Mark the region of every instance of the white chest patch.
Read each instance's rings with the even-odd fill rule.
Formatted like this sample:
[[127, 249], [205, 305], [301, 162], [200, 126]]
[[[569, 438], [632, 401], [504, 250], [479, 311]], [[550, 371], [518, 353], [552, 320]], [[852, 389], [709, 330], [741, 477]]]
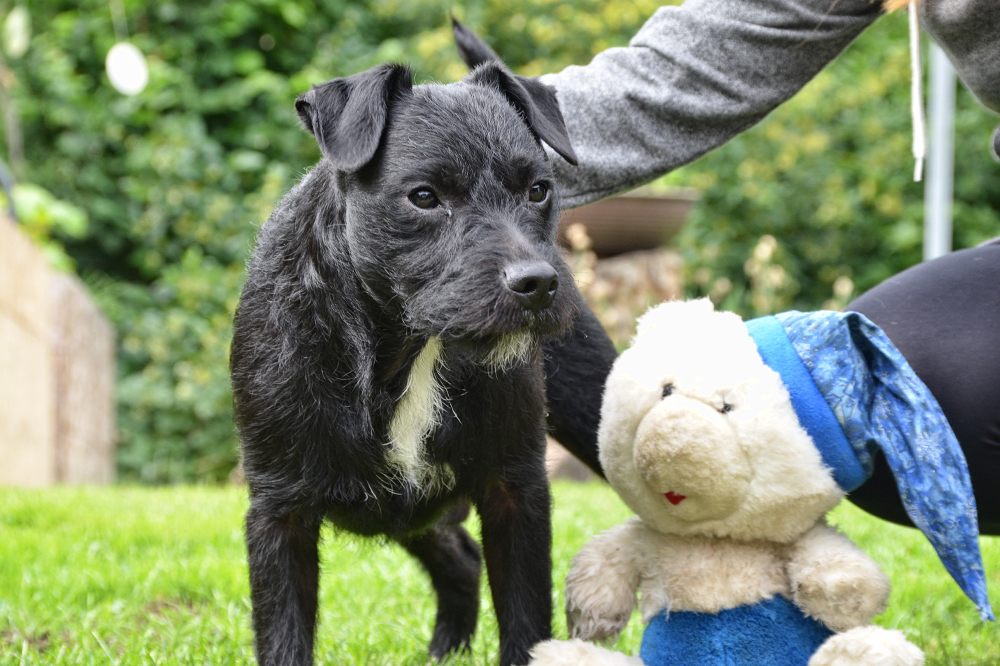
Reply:
[[411, 368], [403, 395], [397, 406], [389, 427], [390, 450], [387, 458], [395, 466], [402, 477], [426, 495], [451, 487], [454, 482], [454, 473], [450, 467], [432, 464], [426, 458], [425, 441], [439, 423], [444, 403], [443, 389], [439, 383], [436, 372], [441, 352], [441, 343], [438, 337], [430, 337]]

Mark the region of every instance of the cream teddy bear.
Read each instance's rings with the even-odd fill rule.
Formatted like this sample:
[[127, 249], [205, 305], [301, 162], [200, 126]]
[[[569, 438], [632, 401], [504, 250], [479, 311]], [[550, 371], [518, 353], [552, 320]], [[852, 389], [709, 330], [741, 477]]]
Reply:
[[[900, 633], [871, 625], [872, 618], [884, 610], [890, 590], [889, 580], [869, 557], [823, 519], [845, 495], [807, 431], [801, 425], [780, 375], [765, 364], [744, 322], [735, 314], [714, 311], [710, 300], [664, 303], [642, 317], [634, 344], [616, 362], [606, 384], [599, 436], [600, 458], [609, 482], [638, 517], [595, 538], [575, 557], [566, 580], [566, 615], [573, 641], [548, 641], [535, 647], [531, 666], [593, 665], [638, 666], [920, 666], [924, 655]], [[613, 640], [626, 625], [636, 604], [637, 589], [645, 631], [639, 657], [631, 657], [584, 642]]]

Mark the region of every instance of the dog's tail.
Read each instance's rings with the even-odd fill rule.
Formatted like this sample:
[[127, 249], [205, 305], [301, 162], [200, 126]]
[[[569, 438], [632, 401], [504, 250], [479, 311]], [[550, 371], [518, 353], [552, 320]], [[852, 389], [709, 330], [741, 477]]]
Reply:
[[502, 60], [491, 47], [470, 29], [459, 21], [452, 14], [451, 19], [453, 30], [453, 34], [460, 57], [471, 70], [486, 62]]

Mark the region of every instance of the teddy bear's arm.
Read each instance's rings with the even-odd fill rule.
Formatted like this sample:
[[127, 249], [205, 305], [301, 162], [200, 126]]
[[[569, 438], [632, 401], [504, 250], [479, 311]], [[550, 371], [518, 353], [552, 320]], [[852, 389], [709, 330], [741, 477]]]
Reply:
[[874, 617], [885, 610], [890, 590], [889, 579], [872, 560], [845, 536], [823, 522], [813, 527], [792, 545], [789, 553], [788, 572], [794, 602], [809, 616], [816, 618], [834, 631], [840, 632], [869, 624]]
[[591, 641], [613, 640], [626, 625], [636, 604], [636, 595], [640, 574], [637, 557], [645, 527], [636, 518], [625, 524], [601, 534], [588, 543], [574, 558], [566, 578], [566, 607], [567, 625], [571, 637]]

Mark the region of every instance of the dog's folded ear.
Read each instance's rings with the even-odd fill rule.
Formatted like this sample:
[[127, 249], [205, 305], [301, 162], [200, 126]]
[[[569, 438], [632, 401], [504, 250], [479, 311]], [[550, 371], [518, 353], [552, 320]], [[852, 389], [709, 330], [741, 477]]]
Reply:
[[525, 121], [536, 138], [546, 143], [558, 154], [571, 164], [577, 166], [577, 158], [571, 144], [566, 125], [558, 105], [555, 89], [535, 79], [512, 74], [499, 60], [493, 60], [479, 66], [465, 79], [469, 83], [494, 88], [503, 94]]
[[461, 59], [471, 70], [487, 62], [500, 60], [499, 56], [476, 34], [452, 15], [451, 20], [453, 28], [453, 36]]
[[296, 100], [295, 108], [303, 124], [315, 137], [323, 154], [338, 170], [350, 172], [359, 170], [374, 157], [380, 142], [390, 108], [394, 101], [412, 90], [412, 75], [408, 67], [392, 64], [378, 66], [350, 77], [336, 79], [314, 87]]

